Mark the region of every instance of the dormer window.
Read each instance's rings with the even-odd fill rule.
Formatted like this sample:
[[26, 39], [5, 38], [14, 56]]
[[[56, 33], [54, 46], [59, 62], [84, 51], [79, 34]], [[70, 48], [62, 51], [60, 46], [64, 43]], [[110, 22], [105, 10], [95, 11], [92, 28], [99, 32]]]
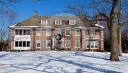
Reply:
[[62, 24], [62, 20], [55, 20], [55, 25], [61, 25]]
[[75, 25], [76, 24], [76, 20], [69, 20], [69, 25]]
[[48, 24], [48, 20], [41, 20], [41, 24], [43, 25], [47, 25]]

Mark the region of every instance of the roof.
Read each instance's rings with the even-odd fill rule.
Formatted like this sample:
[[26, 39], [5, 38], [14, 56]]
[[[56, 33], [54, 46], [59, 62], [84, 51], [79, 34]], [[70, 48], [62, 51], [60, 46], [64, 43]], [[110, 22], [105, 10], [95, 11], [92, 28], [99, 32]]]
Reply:
[[41, 17], [37, 16], [39, 17], [32, 17], [26, 20], [20, 22], [15, 25], [16, 26], [41, 26], [41, 21], [40, 23]]
[[[12, 27], [41, 27], [39, 26], [45, 27], [41, 25], [41, 19], [46, 19], [51, 22], [47, 24], [49, 25], [45, 25], [45, 26], [56, 27], [54, 28], [58, 27], [60, 28], [63, 27], [86, 27], [85, 24], [86, 23], [84, 23], [79, 19], [81, 18], [76, 17], [72, 18], [74, 17], [67, 17], [67, 15], [65, 19], [65, 16], [58, 16], [60, 17], [56, 16], [51, 17], [45, 16], [40, 16], [34, 17], [35, 16], [31, 17], [25, 20], [20, 22], [15, 25], [11, 26]], [[67, 25], [67, 23], [63, 23], [63, 25], [54, 25], [54, 22], [52, 22], [56, 19], [60, 19], [64, 21], [70, 20], [71, 19], [75, 19], [76, 21], [76, 25]], [[98, 25], [97, 27], [102, 28], [104, 27], [101, 26], [99, 27]], [[92, 27], [96, 27], [96, 26], [90, 26]]]

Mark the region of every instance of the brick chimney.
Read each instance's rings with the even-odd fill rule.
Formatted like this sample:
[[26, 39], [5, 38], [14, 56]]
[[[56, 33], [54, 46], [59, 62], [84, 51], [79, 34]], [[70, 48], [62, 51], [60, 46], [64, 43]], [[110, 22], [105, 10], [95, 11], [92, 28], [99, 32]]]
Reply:
[[34, 17], [38, 17], [38, 15], [37, 11], [34, 11]]

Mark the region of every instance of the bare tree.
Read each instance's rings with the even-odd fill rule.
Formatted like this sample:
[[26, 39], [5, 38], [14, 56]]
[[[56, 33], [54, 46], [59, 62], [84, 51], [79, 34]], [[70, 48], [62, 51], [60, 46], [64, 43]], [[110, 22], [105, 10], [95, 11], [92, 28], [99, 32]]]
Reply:
[[2, 51], [6, 49], [4, 48], [8, 48], [7, 47], [9, 36], [9, 29], [8, 28], [12, 23], [15, 17], [16, 13], [15, 12], [11, 10], [11, 6], [13, 2], [14, 3], [18, 2], [18, 0], [0, 0], [0, 47]]
[[64, 12], [72, 13], [79, 17], [82, 21], [83, 22], [84, 22], [86, 26], [90, 26], [90, 22], [91, 22], [88, 18], [90, 17], [87, 11], [87, 5], [83, 3], [75, 3], [77, 4], [72, 4], [67, 6], [67, 8]]
[[[96, 18], [97, 14], [102, 18], [106, 18], [104, 19], [98, 19], [98, 20], [103, 21], [104, 21], [108, 24], [107, 25], [109, 31], [109, 35], [110, 33], [109, 37], [111, 41], [110, 42], [111, 44], [110, 45], [111, 53], [110, 60], [115, 61], [119, 61], [119, 55], [122, 55], [121, 48], [122, 50], [121, 45], [121, 30], [123, 25], [128, 23], [126, 22], [128, 21], [126, 16], [127, 16], [128, 7], [127, 7], [128, 5], [124, 3], [127, 3], [127, 0], [123, 0], [124, 1], [122, 4], [122, 0], [92, 0], [91, 1], [88, 6], [86, 5], [82, 7], [79, 5], [80, 6], [76, 5], [78, 6], [72, 6], [68, 7], [68, 10], [74, 12], [74, 14], [82, 16], [89, 19], [93, 19], [96, 20], [96, 19], [93, 18]], [[89, 16], [88, 9], [93, 9], [92, 12], [93, 12], [93, 16]], [[84, 8], [85, 10], [85, 11], [83, 10]], [[118, 15], [118, 19], [117, 17]], [[117, 31], [118, 29], [118, 33]], [[79, 7], [81, 8], [78, 8]]]

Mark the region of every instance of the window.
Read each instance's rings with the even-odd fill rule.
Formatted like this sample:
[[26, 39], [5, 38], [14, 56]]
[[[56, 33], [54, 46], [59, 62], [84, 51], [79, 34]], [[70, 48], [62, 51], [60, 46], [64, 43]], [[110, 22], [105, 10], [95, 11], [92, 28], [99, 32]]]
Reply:
[[70, 48], [70, 40], [65, 40], [65, 46], [66, 48]]
[[98, 48], [98, 43], [99, 45], [98, 41], [95, 41], [95, 48]]
[[80, 48], [80, 40], [75, 40], [75, 46], [76, 48]]
[[51, 36], [51, 29], [46, 29], [46, 36]]
[[61, 29], [60, 28], [56, 28], [55, 30], [55, 34], [61, 34]]
[[19, 35], [22, 35], [22, 29], [19, 30]]
[[80, 36], [80, 29], [76, 29], [75, 31], [75, 35], [78, 36]]
[[86, 44], [86, 48], [88, 49], [92, 49], [96, 48], [97, 50], [98, 46], [98, 41], [87, 41]]
[[48, 20], [41, 20], [41, 24], [43, 25], [47, 25], [48, 24]]
[[16, 35], [30, 35], [30, 30], [28, 29], [16, 29], [15, 32]]
[[70, 29], [65, 28], [67, 29], [65, 29], [65, 34], [66, 36], [70, 36]]
[[18, 47], [18, 41], [15, 41], [15, 47]]
[[94, 42], [93, 41], [91, 42], [90, 40], [90, 47], [93, 48], [94, 48]]
[[74, 20], [69, 20], [69, 25], [75, 25], [76, 23], [76, 21]]
[[40, 35], [41, 31], [38, 27], [38, 29], [36, 29], [36, 36], [40, 36], [41, 34]]
[[15, 47], [30, 47], [30, 41], [15, 41]]
[[30, 30], [26, 29], [23, 30], [24, 35], [30, 35]]
[[95, 36], [95, 29], [90, 29], [90, 38], [96, 37]]
[[19, 47], [22, 47], [22, 41], [19, 41]]
[[40, 42], [41, 44], [40, 40], [37, 40], [36, 43], [36, 47], [38, 48], [42, 47], [41, 46]]
[[46, 40], [46, 48], [50, 48], [51, 46], [51, 41], [50, 40]]
[[55, 25], [61, 25], [62, 24], [62, 20], [55, 20]]
[[26, 41], [23, 41], [23, 47], [26, 47]]
[[27, 41], [27, 47], [30, 47], [30, 41]]
[[19, 35], [19, 30], [16, 29], [15, 31], [15, 35]]

